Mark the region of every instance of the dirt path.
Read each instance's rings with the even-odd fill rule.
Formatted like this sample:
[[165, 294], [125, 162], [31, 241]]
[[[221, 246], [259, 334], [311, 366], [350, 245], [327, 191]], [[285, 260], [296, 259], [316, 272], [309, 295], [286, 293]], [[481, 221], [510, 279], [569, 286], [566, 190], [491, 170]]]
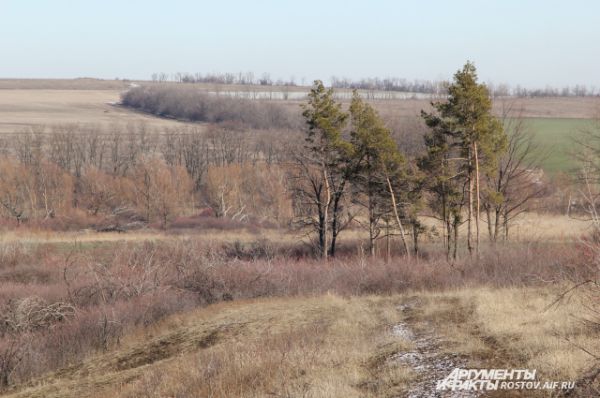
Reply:
[[[466, 359], [457, 354], [448, 354], [442, 349], [443, 341], [435, 332], [434, 328], [427, 324], [424, 329], [420, 327], [418, 331], [407, 322], [395, 324], [391, 331], [394, 336], [414, 343], [414, 350], [407, 352], [399, 352], [393, 355], [389, 360], [408, 366], [418, 374], [417, 382], [411, 388], [405, 398], [473, 398], [481, 396], [478, 392], [460, 391], [436, 391], [436, 383], [449, 375], [453, 369], [467, 367]], [[419, 300], [412, 300], [400, 306], [399, 310], [405, 314], [407, 319], [411, 319], [410, 314], [419, 307]]]

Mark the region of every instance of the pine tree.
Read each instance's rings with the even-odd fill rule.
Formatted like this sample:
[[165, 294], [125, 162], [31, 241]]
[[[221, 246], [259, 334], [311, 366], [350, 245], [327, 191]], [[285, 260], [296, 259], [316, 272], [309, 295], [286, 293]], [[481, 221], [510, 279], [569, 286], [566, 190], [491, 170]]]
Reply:
[[464, 204], [463, 189], [464, 173], [461, 169], [460, 147], [459, 143], [438, 117], [422, 112], [426, 123], [431, 130], [425, 137], [426, 154], [418, 162], [418, 166], [424, 173], [426, 177], [426, 188], [430, 193], [429, 206], [444, 224], [444, 240], [447, 250], [447, 258], [456, 258], [458, 229], [462, 222], [461, 214]]
[[396, 220], [407, 255], [410, 255], [404, 229], [398, 209], [400, 205], [396, 200], [398, 196], [397, 191], [406, 192], [408, 183], [405, 172], [405, 161], [390, 133], [373, 107], [363, 101], [355, 90], [350, 107], [352, 129], [351, 134], [351, 142], [354, 148], [352, 152], [354, 164], [353, 177], [354, 184], [359, 194], [357, 198], [364, 197], [364, 202], [360, 203], [368, 210], [369, 248], [371, 256], [375, 256], [375, 242], [380, 234], [380, 220], [393, 214]]
[[302, 177], [308, 180], [309, 190], [302, 189], [303, 196], [310, 197], [311, 204], [316, 208], [317, 216], [318, 243], [320, 254], [323, 258], [327, 258], [330, 253], [334, 256], [337, 235], [341, 228], [340, 218], [342, 207], [342, 201], [349, 175], [349, 170], [347, 166], [347, 159], [352, 148], [350, 144], [342, 138], [342, 132], [347, 123], [348, 114], [343, 111], [340, 104], [335, 101], [332, 89], [327, 90], [321, 81], [316, 80], [310, 92], [308, 102], [303, 108], [303, 113], [307, 126], [304, 150], [297, 158], [298, 164], [302, 170]]
[[474, 216], [476, 233], [475, 250], [479, 250], [480, 229], [479, 225], [480, 205], [480, 173], [491, 173], [496, 168], [498, 156], [505, 150], [507, 140], [502, 125], [496, 117], [492, 115], [492, 103], [488, 89], [484, 84], [478, 83], [476, 69], [472, 62], [467, 62], [464, 67], [455, 74], [453, 83], [448, 87], [448, 97], [447, 101], [432, 104], [437, 111], [438, 115], [422, 113], [428, 125], [435, 128], [449, 139], [453, 141], [452, 145], [458, 149], [458, 162], [460, 175], [465, 180], [467, 213], [467, 243], [469, 254], [473, 252], [472, 229], [472, 221]]

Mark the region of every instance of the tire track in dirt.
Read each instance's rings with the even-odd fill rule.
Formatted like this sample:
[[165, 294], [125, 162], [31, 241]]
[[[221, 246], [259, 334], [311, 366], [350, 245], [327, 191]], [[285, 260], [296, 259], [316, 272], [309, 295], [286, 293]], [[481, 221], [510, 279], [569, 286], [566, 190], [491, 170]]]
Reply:
[[[393, 326], [391, 332], [396, 337], [412, 342], [415, 346], [414, 350], [406, 352], [398, 352], [390, 357], [389, 361], [402, 364], [411, 368], [418, 375], [417, 380], [405, 397], [410, 398], [474, 398], [482, 396], [479, 392], [471, 391], [440, 391], [436, 390], [437, 381], [445, 378], [456, 368], [464, 368], [467, 362], [465, 358], [457, 354], [446, 353], [442, 349], [443, 340], [436, 334], [434, 328], [427, 325], [424, 330], [417, 331], [406, 322], [402, 322]], [[419, 300], [410, 300], [397, 308], [410, 319], [410, 315], [420, 306]]]

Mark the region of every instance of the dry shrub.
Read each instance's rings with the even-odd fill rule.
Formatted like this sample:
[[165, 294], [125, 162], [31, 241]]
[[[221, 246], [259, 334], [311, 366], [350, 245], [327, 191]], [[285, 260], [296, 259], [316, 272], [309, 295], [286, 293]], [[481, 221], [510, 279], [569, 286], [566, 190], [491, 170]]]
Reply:
[[12, 336], [9, 338], [0, 340], [0, 388], [5, 388], [10, 385], [13, 374], [24, 358], [26, 354], [28, 346], [31, 340], [28, 335], [21, 335], [19, 336]]
[[275, 246], [268, 240], [263, 238], [252, 242], [246, 243], [239, 240], [224, 245], [224, 252], [227, 257], [244, 260], [273, 259], [277, 253]]
[[[214, 230], [221, 231], [245, 231], [258, 235], [266, 229], [277, 229], [277, 225], [265, 220], [259, 220], [251, 216], [244, 221], [234, 220], [230, 218], [216, 217], [209, 215], [199, 214], [194, 216], [184, 217], [179, 217], [175, 219], [170, 223], [167, 233], [174, 234], [178, 234], [187, 230], [193, 229], [197, 232], [213, 232]], [[150, 227], [154, 226], [152, 223]]]
[[0, 282], [15, 282], [21, 284], [47, 284], [51, 281], [53, 273], [49, 270], [33, 265], [21, 265], [23, 266], [0, 270]]
[[4, 276], [0, 293], [0, 304], [4, 309], [4, 338], [0, 337], [0, 347], [4, 344], [10, 347], [11, 339], [31, 336], [24, 353], [14, 353], [19, 360], [11, 365], [8, 379], [11, 383], [25, 381], [49, 371], [81, 361], [94, 352], [110, 350], [119, 344], [122, 335], [133, 328], [152, 325], [170, 314], [221, 301], [261, 297], [310, 296], [331, 292], [345, 296], [372, 294], [385, 295], [412, 290], [426, 289], [439, 290], [468, 286], [517, 286], [554, 283], [559, 284], [566, 278], [581, 280], [590, 276], [584, 260], [569, 244], [529, 244], [491, 249], [482, 254], [481, 258], [450, 264], [432, 248], [427, 259], [395, 257], [387, 263], [383, 260], [350, 255], [325, 262], [307, 256], [289, 257], [289, 247], [262, 240], [247, 244], [211, 244], [199, 239], [187, 239], [152, 242], [124, 242], [93, 246], [66, 253], [46, 246], [29, 247], [24, 245], [0, 246], [0, 278]]
[[30, 342], [24, 348], [17, 366], [13, 367], [15, 382], [22, 382], [41, 375], [50, 371], [83, 361], [87, 356], [96, 352], [105, 352], [118, 346], [123, 335], [135, 327], [142, 327], [149, 326], [168, 315], [191, 308], [197, 304], [193, 297], [169, 292], [158, 295], [152, 295], [136, 298], [129, 301], [122, 301], [109, 305], [99, 305], [80, 309], [63, 322], [55, 323], [50, 330], [39, 329], [29, 333], [13, 334], [0, 340], [0, 348], [2, 342], [9, 342], [22, 336], [30, 336]]
[[544, 283], [562, 283], [565, 278], [580, 279], [587, 277], [588, 271], [570, 245], [553, 245], [533, 244], [515, 247], [511, 250], [492, 250], [482, 255], [479, 260], [466, 260], [460, 263], [449, 264], [441, 256], [432, 256], [427, 260], [398, 258], [387, 263], [381, 259], [369, 259], [358, 257], [333, 260], [327, 263], [308, 258], [294, 260], [284, 255], [267, 241], [263, 240], [251, 244], [233, 243], [222, 247], [206, 245], [196, 241], [184, 241], [173, 244], [151, 243], [142, 253], [159, 253], [163, 266], [171, 269], [169, 277], [165, 276], [163, 285], [174, 283], [177, 287], [197, 293], [202, 302], [214, 302], [222, 299], [273, 296], [321, 294], [330, 291], [346, 295], [369, 294], [390, 294], [411, 289], [444, 289], [465, 286], [517, 286]]
[[35, 296], [41, 297], [48, 302], [52, 302], [61, 301], [65, 298], [66, 292], [65, 286], [61, 284], [52, 282], [50, 283], [32, 283], [2, 282], [2, 287], [0, 290], [0, 304], [5, 305], [12, 300], [18, 300], [26, 297]]
[[178, 217], [170, 223], [170, 230], [185, 229], [195, 229], [202, 230], [206, 229], [226, 231], [229, 230], [243, 230], [247, 225], [246, 223], [228, 218], [219, 218], [211, 216], [199, 215], [194, 216], [184, 217]]
[[2, 309], [2, 316], [0, 319], [0, 332], [4, 333], [20, 333], [49, 328], [56, 323], [63, 321], [74, 316], [75, 312], [75, 308], [70, 304], [63, 302], [48, 303], [40, 297], [35, 296], [31, 296], [16, 300], [10, 301]]
[[13, 268], [20, 264], [22, 264], [33, 260], [33, 254], [34, 250], [26, 245], [20, 242], [9, 243], [0, 244], [0, 269]]
[[69, 231], [80, 231], [100, 223], [101, 218], [90, 214], [82, 209], [73, 208], [62, 214], [58, 214], [53, 217], [29, 220], [26, 225], [28, 231], [34, 231], [43, 232], [54, 231], [62, 232]]
[[64, 278], [70, 299], [79, 306], [84, 306], [113, 303], [163, 291], [169, 288], [169, 283], [177, 269], [168, 266], [170, 260], [164, 257], [159, 251], [159, 247], [150, 243], [145, 243], [140, 245], [121, 245], [114, 253], [112, 257], [104, 261], [96, 261], [88, 256], [84, 256], [79, 259], [79, 263], [71, 263], [64, 272]]

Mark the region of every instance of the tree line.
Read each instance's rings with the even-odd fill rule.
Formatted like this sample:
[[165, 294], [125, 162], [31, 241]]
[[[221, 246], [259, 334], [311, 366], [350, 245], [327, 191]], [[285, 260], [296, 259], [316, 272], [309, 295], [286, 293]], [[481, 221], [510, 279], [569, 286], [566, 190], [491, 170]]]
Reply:
[[[447, 94], [448, 82], [422, 79], [409, 80], [405, 78], [393, 77], [380, 78], [374, 77], [355, 79], [345, 77], [331, 76], [330, 81], [331, 87], [341, 89], [398, 92], [429, 94]], [[273, 79], [269, 73], [264, 73], [257, 77], [253, 72], [224, 73], [185, 73], [179, 72], [172, 74], [162, 72], [152, 74], [150, 79], [154, 82], [202, 83], [229, 85], [286, 86], [291, 87], [304, 86], [304, 78], [299, 85], [293, 76], [286, 80], [282, 79]], [[523, 98], [528, 97], [591, 97], [600, 95], [600, 88], [583, 84], [568, 85], [561, 87], [547, 85], [543, 87], [524, 87], [520, 85], [512, 85], [505, 83], [499, 83], [487, 82], [487, 86], [490, 93], [493, 97], [507, 97], [511, 96]]]
[[[276, 165], [281, 161], [283, 142], [267, 133], [255, 132], [251, 138], [242, 130], [224, 126], [192, 127], [183, 126], [166, 130], [157, 130], [140, 123], [124, 126], [65, 125], [48, 128], [39, 126], [4, 138], [0, 143], [0, 214], [18, 225], [36, 222], [44, 222], [50, 225], [62, 219], [74, 228], [110, 224], [131, 225], [156, 222], [163, 228], [177, 217], [193, 215], [205, 208], [210, 208], [216, 216], [245, 221], [253, 218], [277, 224], [284, 224], [291, 211], [287, 206], [282, 167]], [[270, 187], [263, 191], [260, 187]]]
[[223, 73], [202, 73], [198, 72], [194, 73], [180, 72], [173, 74], [161, 72], [150, 75], [153, 82], [167, 82], [169, 81], [181, 83], [203, 83], [218, 84], [237, 85], [288, 86], [298, 86], [293, 76], [287, 80], [279, 79], [273, 79], [269, 73], [263, 73], [257, 78], [253, 72]]
[[200, 122], [217, 123], [229, 122], [237, 124], [247, 128], [260, 129], [278, 128], [285, 129], [296, 129], [300, 127], [300, 121], [296, 112], [291, 111], [283, 105], [267, 101], [254, 101], [226, 96], [217, 96], [189, 87], [177, 87], [165, 85], [158, 85], [154, 86], [142, 86], [134, 87], [122, 94], [121, 101], [123, 105], [159, 116]]
[[[358, 79], [342, 78], [334, 76], [330, 78], [332, 87], [343, 89], [355, 89], [372, 91], [374, 90], [381, 91], [402, 92], [432, 94], [438, 95], [443, 94], [447, 94], [449, 83], [445, 81], [420, 80], [418, 79], [411, 81], [407, 79], [394, 77], [384, 78], [377, 78], [379, 77]], [[598, 87], [581, 84], [560, 87], [546, 86], [542, 88], [529, 88], [519, 85], [513, 86], [506, 83], [495, 84], [489, 81], [486, 85], [491, 96], [497, 97], [588, 97], [600, 95]]]

